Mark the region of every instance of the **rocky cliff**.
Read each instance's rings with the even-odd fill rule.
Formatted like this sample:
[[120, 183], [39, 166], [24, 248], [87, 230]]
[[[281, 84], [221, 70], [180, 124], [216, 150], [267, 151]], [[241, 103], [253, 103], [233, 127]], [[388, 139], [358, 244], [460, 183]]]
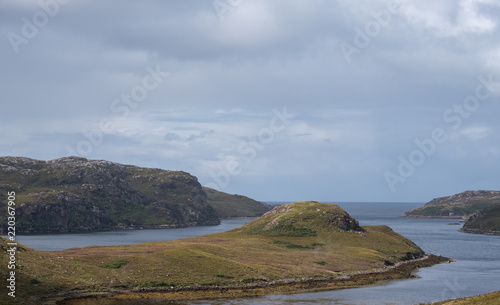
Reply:
[[0, 157], [0, 192], [1, 212], [0, 219], [1, 229], [5, 231], [7, 192], [14, 191], [16, 195], [16, 229], [17, 233], [84, 232], [107, 230], [121, 228], [164, 228], [203, 225], [215, 225], [220, 223], [217, 213], [207, 202], [207, 197], [196, 177], [184, 172], [139, 167], [98, 160], [89, 160], [77, 157], [69, 157], [46, 161], [42, 161], [19, 157]]
[[500, 205], [500, 191], [491, 191], [480, 190], [476, 191], [467, 191], [450, 196], [436, 198], [427, 203], [423, 206], [414, 209], [404, 213], [403, 217], [418, 218], [454, 218], [459, 219], [473, 214], [483, 209], [491, 206]]
[[500, 235], [500, 205], [499, 205], [486, 208], [470, 216], [464, 225], [460, 230], [462, 232], [478, 234], [495, 235]]

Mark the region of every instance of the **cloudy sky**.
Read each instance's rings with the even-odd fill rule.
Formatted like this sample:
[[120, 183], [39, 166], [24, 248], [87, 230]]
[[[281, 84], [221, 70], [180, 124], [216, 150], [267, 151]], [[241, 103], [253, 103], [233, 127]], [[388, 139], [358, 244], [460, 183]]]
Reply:
[[388, 1], [360, 0], [165, 0], [161, 1], [19, 0], [0, 0], [0, 68], [1, 121], [0, 155], [50, 160], [71, 155], [149, 167], [186, 171], [198, 177], [201, 183], [226, 192], [242, 194], [264, 201], [399, 201], [424, 202], [436, 197], [476, 189], [499, 189], [500, 129], [500, 3], [494, 0]]

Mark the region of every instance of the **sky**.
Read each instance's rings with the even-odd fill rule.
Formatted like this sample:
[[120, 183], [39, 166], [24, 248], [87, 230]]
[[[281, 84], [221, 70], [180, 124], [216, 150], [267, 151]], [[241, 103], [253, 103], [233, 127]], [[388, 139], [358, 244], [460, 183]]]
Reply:
[[0, 156], [20, 156], [44, 160], [50, 160], [71, 155], [147, 167], [186, 171], [197, 177], [201, 184], [232, 194], [241, 194], [263, 201], [288, 201], [315, 200], [327, 202], [426, 202], [434, 198], [476, 189], [499, 190], [500, 128], [500, 2], [493, 0], [390, 1], [358, 0], [153, 0], [149, 1], [45, 0], [0, 0], [0, 132]]

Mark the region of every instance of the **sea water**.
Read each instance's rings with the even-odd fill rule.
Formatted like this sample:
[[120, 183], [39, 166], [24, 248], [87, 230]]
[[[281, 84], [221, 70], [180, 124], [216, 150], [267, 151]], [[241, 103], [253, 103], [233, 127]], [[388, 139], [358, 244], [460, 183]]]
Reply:
[[[386, 285], [321, 292], [284, 295], [271, 295], [262, 297], [226, 300], [193, 301], [169, 303], [183, 305], [193, 304], [200, 305], [232, 305], [255, 304], [269, 305], [288, 304], [294, 305], [315, 304], [370, 305], [375, 304], [415, 304], [476, 295], [500, 290], [500, 236], [477, 235], [458, 232], [460, 226], [451, 224], [456, 220], [436, 220], [399, 218], [408, 209], [423, 205], [420, 203], [337, 203], [363, 225], [388, 225], [395, 231], [410, 239], [427, 252], [453, 258], [456, 262], [420, 269], [417, 274], [419, 278], [413, 279], [390, 281]], [[117, 231], [82, 234], [69, 234], [17, 236], [16, 241], [36, 249], [50, 251], [90, 245], [107, 245], [128, 244], [160, 240], [170, 240], [226, 231], [246, 223], [249, 219], [223, 220], [220, 226], [195, 227], [174, 229]]]

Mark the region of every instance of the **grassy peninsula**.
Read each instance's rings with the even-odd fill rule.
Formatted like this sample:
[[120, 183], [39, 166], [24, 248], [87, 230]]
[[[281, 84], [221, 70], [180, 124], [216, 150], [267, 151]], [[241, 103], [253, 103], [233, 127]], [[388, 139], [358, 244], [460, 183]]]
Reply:
[[[386, 226], [359, 226], [358, 222], [338, 206], [309, 201], [289, 204], [275, 208], [252, 222], [227, 232], [171, 241], [113, 246], [94, 246], [49, 252], [35, 250], [19, 245], [17, 254], [16, 284], [19, 288], [15, 299], [28, 303], [43, 302], [65, 304], [111, 304], [116, 300], [159, 299], [171, 300], [216, 297], [234, 297], [275, 293], [287, 293], [300, 291], [342, 288], [376, 283], [381, 280], [410, 277], [415, 268], [430, 265], [447, 259], [431, 256], [430, 260], [421, 249], [411, 241]], [[5, 254], [7, 240], [2, 239], [1, 246]], [[3, 255], [1, 265], [7, 265], [7, 256]], [[6, 276], [6, 270], [2, 269], [2, 276]]]

